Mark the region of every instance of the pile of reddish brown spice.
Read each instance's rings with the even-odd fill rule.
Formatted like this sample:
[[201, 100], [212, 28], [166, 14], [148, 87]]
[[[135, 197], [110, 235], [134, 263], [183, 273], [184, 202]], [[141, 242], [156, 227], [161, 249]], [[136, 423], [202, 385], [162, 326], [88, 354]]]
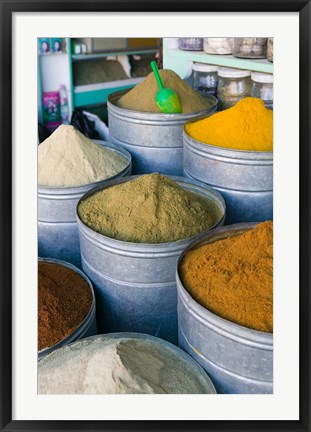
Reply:
[[85, 318], [89, 312], [92, 304], [92, 292], [87, 282], [77, 273], [71, 269], [57, 263], [39, 261], [38, 266], [38, 350], [40, 351], [54, 345], [68, 336], [78, 327]]

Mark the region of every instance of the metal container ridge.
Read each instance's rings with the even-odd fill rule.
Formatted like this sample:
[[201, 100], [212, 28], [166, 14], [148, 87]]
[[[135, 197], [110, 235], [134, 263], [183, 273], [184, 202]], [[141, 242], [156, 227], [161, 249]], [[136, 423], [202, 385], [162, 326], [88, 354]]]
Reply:
[[[164, 340], [157, 337], [152, 336], [148, 334], [144, 334], [131, 332], [122, 332], [118, 333], [112, 333], [101, 335], [91, 336], [86, 339], [91, 340], [100, 338], [105, 340], [110, 339], [114, 340], [126, 338], [126, 339], [143, 340], [153, 342], [157, 344], [162, 348], [166, 350], [171, 350], [181, 358], [187, 363], [192, 373], [206, 388], [206, 393], [213, 394], [217, 393], [213, 384], [207, 373], [204, 370], [194, 359], [182, 350], [176, 346]], [[40, 364], [46, 364], [52, 359], [58, 356], [58, 351], [46, 357], [40, 361]], [[79, 344], [78, 340], [75, 342], [70, 344], [70, 346], [74, 346], [78, 350]]]
[[267, 394], [273, 392], [273, 334], [250, 329], [222, 318], [203, 307], [192, 298], [182, 284], [179, 275], [179, 267], [182, 259], [187, 252], [202, 245], [242, 233], [256, 226], [256, 223], [245, 223], [226, 226], [214, 229], [198, 238], [185, 249], [178, 259], [176, 276], [178, 295], [178, 330], [179, 346], [191, 355], [207, 372], [212, 379], [218, 393], [250, 393]]
[[[204, 182], [219, 191], [224, 198], [226, 203], [226, 224], [245, 222], [258, 222], [271, 219], [273, 218], [273, 152], [244, 151], [225, 148], [209, 145], [198, 141], [189, 136], [184, 129], [183, 137], [184, 143], [184, 174], [189, 178]], [[193, 119], [195, 122], [203, 117]]]
[[212, 95], [205, 96], [211, 101], [211, 107], [205, 110], [196, 113], [178, 114], [171, 114], [140, 112], [121, 108], [116, 105], [117, 100], [130, 90], [126, 90], [113, 93], [109, 95], [107, 105], [108, 109], [109, 131], [111, 142], [121, 145], [131, 153], [133, 165], [133, 174], [157, 172], [163, 174], [179, 176], [183, 176], [183, 125], [193, 117], [201, 113], [206, 116], [210, 115], [216, 111], [218, 102], [216, 98]]
[[38, 352], [38, 360], [42, 360], [41, 359], [55, 350], [65, 345], [67, 345], [73, 342], [86, 337], [92, 336], [97, 334], [96, 315], [96, 308], [95, 297], [92, 283], [85, 273], [70, 263], [61, 260], [45, 258], [40, 258], [39, 256], [38, 261], [40, 262], [53, 263], [61, 265], [70, 269], [79, 274], [87, 283], [91, 291], [92, 295], [92, 302], [91, 307], [89, 312], [85, 318], [75, 330], [68, 336], [51, 347], [46, 348]]
[[[100, 333], [127, 331], [132, 331], [140, 333], [147, 333], [177, 344], [177, 297], [175, 271], [178, 256], [194, 237], [174, 242], [151, 244], [126, 242], [107, 237], [92, 230], [83, 223], [77, 213], [77, 219], [80, 238], [82, 265], [84, 271], [90, 278], [94, 285], [97, 304], [97, 322]], [[225, 217], [225, 202], [218, 192], [201, 183], [184, 178], [169, 176], [185, 189], [204, 195], [220, 208], [221, 216], [215, 226], [222, 225]], [[133, 176], [108, 182], [105, 187], [114, 186], [134, 179], [140, 176]], [[99, 186], [88, 192], [81, 198], [80, 202], [104, 187]]]
[[131, 174], [131, 156], [126, 150], [119, 146], [97, 140], [92, 140], [96, 143], [99, 143], [121, 155], [127, 160], [127, 166], [119, 173], [112, 177], [98, 182], [76, 187], [60, 188], [38, 186], [38, 255], [42, 257], [48, 257], [63, 260], [81, 268], [81, 262], [78, 229], [76, 219], [76, 206], [80, 198], [89, 190], [98, 185], [104, 185], [106, 181], [121, 177], [127, 176]]

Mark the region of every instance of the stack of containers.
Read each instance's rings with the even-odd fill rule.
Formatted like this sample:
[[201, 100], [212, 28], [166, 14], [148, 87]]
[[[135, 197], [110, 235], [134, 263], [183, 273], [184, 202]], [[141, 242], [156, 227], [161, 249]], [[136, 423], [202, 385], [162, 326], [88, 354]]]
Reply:
[[[117, 101], [128, 91], [111, 94], [108, 100], [109, 130], [112, 147], [122, 155], [131, 154], [135, 174], [159, 172], [168, 176], [180, 186], [210, 200], [218, 208], [220, 216], [214, 226], [200, 235], [173, 242], [153, 244], [122, 241], [100, 234], [87, 226], [81, 219], [78, 212], [79, 204], [99, 191], [131, 181], [137, 177], [127, 177], [130, 173], [130, 162], [125, 171], [102, 183], [88, 185], [71, 199], [70, 214], [74, 213], [74, 234], [68, 234], [69, 250], [77, 252], [77, 247], [69, 244], [74, 237], [76, 246], [77, 230], [80, 238], [79, 257], [82, 261], [83, 270], [93, 283], [95, 289], [99, 332], [140, 332], [160, 337], [176, 344], [179, 332], [179, 346], [189, 353], [212, 376], [219, 392], [230, 393], [272, 393], [272, 334], [266, 335], [223, 322], [193, 301], [179, 279], [178, 270], [181, 259], [187, 251], [205, 242], [242, 232], [255, 226], [254, 222], [272, 219], [272, 152], [254, 152], [228, 149], [204, 144], [191, 138], [186, 132], [184, 125], [214, 114], [217, 108], [217, 100], [209, 95], [211, 107], [199, 113], [176, 114], [147, 113], [118, 107]], [[250, 95], [251, 84], [250, 71], [239, 71], [243, 76], [232, 77], [247, 80], [247, 91], [242, 97]], [[198, 41], [180, 41], [180, 49], [198, 49]], [[224, 360], [220, 368], [214, 370], [212, 364], [219, 352], [220, 345]], [[226, 216], [226, 225], [244, 221], [244, 225], [219, 228], [224, 222]], [[219, 79], [225, 81], [228, 72], [220, 70]], [[221, 100], [226, 82], [218, 86]], [[50, 223], [43, 216], [38, 222]], [[177, 287], [178, 291], [178, 325], [177, 320]], [[245, 360], [239, 363], [239, 354]], [[48, 244], [47, 237], [41, 244]], [[50, 209], [43, 214], [50, 214]], [[232, 350], [237, 354], [232, 357]], [[60, 194], [56, 191], [57, 200]], [[54, 247], [57, 240], [53, 239]]]

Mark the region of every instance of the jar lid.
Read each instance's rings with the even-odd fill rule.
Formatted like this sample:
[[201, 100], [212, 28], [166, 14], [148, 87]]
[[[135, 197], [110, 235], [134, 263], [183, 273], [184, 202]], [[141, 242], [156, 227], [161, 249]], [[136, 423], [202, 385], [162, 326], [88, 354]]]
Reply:
[[247, 70], [238, 69], [221, 67], [218, 71], [218, 75], [222, 77], [234, 78], [238, 78], [247, 77], [251, 75], [251, 72]]
[[195, 71], [204, 72], [217, 72], [219, 68], [217, 65], [213, 65], [202, 63], [194, 62], [193, 65], [192, 69]]
[[272, 74], [256, 72], [252, 72], [251, 75], [251, 79], [256, 82], [263, 83], [273, 83], [273, 76]]

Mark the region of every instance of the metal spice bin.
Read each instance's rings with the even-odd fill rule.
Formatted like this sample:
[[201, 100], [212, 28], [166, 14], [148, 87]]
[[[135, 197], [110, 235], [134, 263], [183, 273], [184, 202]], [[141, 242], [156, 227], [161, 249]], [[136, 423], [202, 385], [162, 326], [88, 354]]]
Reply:
[[179, 346], [187, 352], [207, 371], [219, 393], [261, 393], [265, 394], [273, 392], [273, 334], [250, 329], [222, 318], [203, 307], [191, 297], [181, 283], [178, 271], [180, 263], [184, 256], [189, 250], [214, 241], [240, 234], [256, 226], [256, 223], [245, 223], [226, 226], [214, 229], [208, 233], [202, 235], [190, 244], [183, 252], [178, 259], [176, 275], [178, 295], [178, 322]]
[[[183, 250], [196, 236], [174, 242], [151, 244], [126, 242], [107, 237], [92, 230], [83, 223], [77, 213], [77, 220], [80, 238], [82, 265], [84, 271], [90, 278], [94, 285], [97, 304], [98, 327], [100, 332], [132, 331], [154, 335], [177, 344], [177, 296], [175, 274], [177, 258]], [[220, 194], [207, 186], [199, 182], [180, 177], [169, 177], [187, 190], [193, 191], [210, 199], [220, 210], [220, 218], [214, 226], [222, 225], [225, 217], [225, 203]], [[107, 182], [104, 188], [114, 186], [131, 180], [139, 176], [134, 176]], [[86, 193], [80, 200], [81, 201], [104, 187], [99, 186]]]
[[[273, 218], [273, 153], [269, 152], [247, 151], [237, 150], [219, 147], [203, 143], [194, 139], [184, 131], [184, 172], [187, 177], [206, 183], [218, 191], [224, 197], [226, 204], [226, 224], [251, 221], [258, 222]], [[201, 116], [191, 121], [196, 121], [204, 118]]]
[[[70, 347], [74, 347], [75, 351], [79, 349], [79, 345], [95, 340], [99, 338], [104, 340], [109, 339], [116, 340], [124, 338], [153, 342], [159, 346], [159, 348], [169, 352], [170, 351], [177, 355], [186, 363], [189, 370], [193, 375], [205, 388], [205, 394], [215, 394], [217, 393], [213, 384], [209, 377], [202, 367], [190, 356], [185, 352], [176, 346], [162, 339], [146, 334], [127, 332], [121, 332], [117, 333], [111, 333], [103, 335], [90, 336], [82, 342], [77, 341], [70, 344]], [[62, 354], [63, 351], [55, 352], [40, 361], [40, 365], [46, 365], [55, 358]]]
[[131, 156], [126, 150], [119, 146], [96, 140], [92, 140], [96, 143], [101, 144], [124, 157], [127, 161], [127, 165], [121, 172], [110, 178], [98, 182], [76, 187], [60, 188], [38, 186], [38, 256], [60, 259], [71, 263], [81, 268], [81, 262], [78, 229], [76, 219], [76, 206], [80, 198], [89, 190], [98, 185], [103, 185], [106, 181], [121, 177], [127, 176], [131, 174]]
[[85, 280], [89, 287], [91, 291], [92, 295], [92, 302], [91, 307], [89, 312], [85, 318], [75, 330], [68, 336], [51, 347], [44, 348], [44, 349], [38, 352], [38, 360], [42, 360], [41, 359], [55, 350], [65, 345], [67, 345], [73, 342], [86, 337], [95, 335], [97, 334], [96, 315], [96, 308], [94, 292], [92, 283], [86, 275], [81, 270], [69, 263], [61, 260], [52, 259], [48, 258], [38, 258], [38, 262], [53, 263], [58, 264], [70, 269], [81, 276]]
[[132, 154], [133, 174], [138, 174], [156, 172], [162, 174], [179, 176], [183, 176], [183, 140], [182, 135], [184, 123], [188, 121], [193, 117], [200, 114], [210, 115], [217, 111], [217, 99], [212, 95], [206, 95], [206, 98], [211, 100], [211, 108], [196, 113], [180, 114], [171, 114], [140, 112], [121, 108], [116, 105], [117, 100], [130, 90], [126, 90], [113, 93], [108, 97], [107, 105], [108, 109], [109, 131], [109, 138], [112, 143], [118, 144], [128, 150]]

